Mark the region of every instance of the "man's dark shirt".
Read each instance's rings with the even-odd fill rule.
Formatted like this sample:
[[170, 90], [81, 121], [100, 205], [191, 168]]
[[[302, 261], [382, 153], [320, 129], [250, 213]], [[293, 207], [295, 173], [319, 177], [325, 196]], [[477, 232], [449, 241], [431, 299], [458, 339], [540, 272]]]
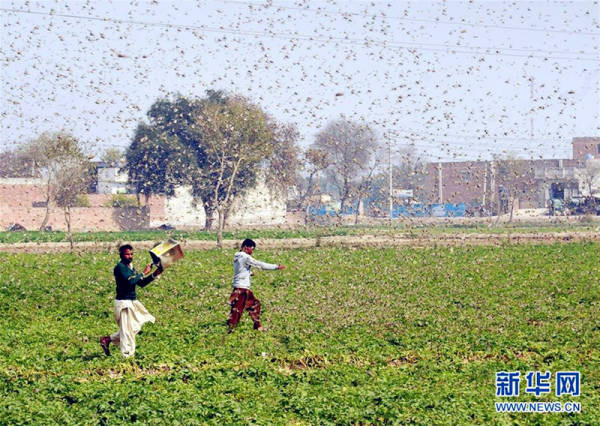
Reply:
[[136, 285], [143, 287], [152, 282], [154, 278], [152, 274], [151, 274], [144, 278], [143, 274], [137, 272], [122, 262], [119, 262], [114, 269], [114, 274], [116, 282], [116, 300], [136, 300], [136, 293], [135, 291]]

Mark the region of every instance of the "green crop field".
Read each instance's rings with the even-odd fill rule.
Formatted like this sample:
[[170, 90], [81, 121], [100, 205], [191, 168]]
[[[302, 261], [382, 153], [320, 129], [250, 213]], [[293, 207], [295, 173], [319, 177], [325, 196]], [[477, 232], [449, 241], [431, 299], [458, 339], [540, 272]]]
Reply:
[[[226, 334], [233, 250], [187, 252], [184, 260], [167, 270], [159, 280], [138, 291], [138, 297], [158, 321], [146, 325], [138, 338], [135, 358], [123, 359], [114, 346], [111, 358], [103, 355], [97, 338], [117, 329], [111, 313], [115, 289], [111, 271], [119, 256], [104, 254], [2, 254], [0, 277], [0, 424], [116, 424], [124, 422], [202, 424], [368, 424], [597, 424], [600, 417], [600, 243], [533, 246], [376, 249], [321, 248], [254, 252], [257, 259], [289, 266], [285, 271], [256, 271], [252, 289], [263, 304], [265, 333], [255, 332], [246, 313], [235, 333]], [[525, 392], [527, 371], [580, 371], [582, 395], [556, 397], [553, 391], [538, 398]], [[581, 403], [581, 413], [497, 414], [493, 403], [500, 401], [573, 401]], [[520, 371], [522, 378], [519, 397], [496, 398], [496, 371]], [[133, 261], [139, 268], [150, 259], [146, 252], [139, 251]]]

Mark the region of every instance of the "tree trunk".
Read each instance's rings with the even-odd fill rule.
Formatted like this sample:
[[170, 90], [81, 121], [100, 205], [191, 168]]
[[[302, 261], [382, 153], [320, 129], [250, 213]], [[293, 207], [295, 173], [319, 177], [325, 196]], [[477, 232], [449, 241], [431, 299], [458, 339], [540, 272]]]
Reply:
[[344, 210], [346, 206], [346, 198], [345, 194], [343, 194], [340, 200], [340, 216]]
[[224, 215], [223, 222], [223, 226], [224, 228], [227, 224], [231, 210], [232, 205], [230, 202], [229, 205], [224, 208]]
[[501, 210], [501, 202], [499, 196], [498, 199], [496, 203], [496, 215], [497, 213], [496, 222], [494, 223], [498, 224], [500, 222]]
[[306, 226], [308, 225], [309, 217], [310, 204], [307, 204], [306, 207], [304, 217], [304, 225]]
[[340, 211], [338, 215], [339, 223], [342, 223], [342, 214], [346, 208], [346, 204], [349, 198], [350, 198], [351, 190], [349, 181], [345, 178], [344, 179], [343, 192], [342, 192], [340, 200]]
[[342, 224], [343, 221], [342, 216], [343, 218], [343, 214], [342, 214], [346, 206], [346, 200], [347, 198], [345, 194], [343, 194], [340, 200], [340, 209], [338, 213], [337, 214], [337, 218], [338, 224]]
[[51, 189], [50, 185], [50, 181], [49, 179], [47, 183], [46, 202], [46, 210], [44, 218], [41, 225], [39, 229], [42, 232], [44, 232], [48, 221], [49, 220], [50, 206], [50, 197], [51, 199], [50, 193]]
[[39, 230], [42, 232], [44, 232], [46, 228], [47, 223], [49, 219], [50, 202], [47, 199], [47, 204], [44, 218], [40, 226]]
[[205, 220], [204, 231], [209, 231], [212, 227], [212, 225], [214, 221], [214, 214], [215, 210], [214, 208], [210, 208], [206, 205], [204, 206], [205, 214]]
[[223, 239], [224, 217], [224, 213], [223, 208], [224, 207], [220, 206], [217, 208], [218, 214], [218, 220], [217, 241], [217, 247], [221, 249], [223, 248]]
[[211, 228], [214, 221], [214, 219], [212, 216], [212, 211], [210, 215], [206, 215], [205, 220], [204, 231], [210, 231]]
[[[225, 197], [222, 202], [217, 204], [219, 226], [217, 238], [217, 244], [219, 248], [222, 248], [223, 235], [223, 231], [225, 224], [227, 214], [233, 202], [232, 199], [232, 190], [239, 167], [242, 162], [243, 158], [238, 158], [234, 166], [230, 176]], [[214, 198], [218, 201], [217, 197]]]
[[355, 216], [355, 220], [354, 224], [357, 225], [358, 225], [359, 216], [360, 204], [360, 197], [357, 203], [356, 211]]
[[65, 219], [67, 226], [67, 234], [69, 239], [71, 252], [73, 252], [74, 247], [73, 236], [71, 230], [71, 216], [70, 207], [68, 206], [64, 208]]

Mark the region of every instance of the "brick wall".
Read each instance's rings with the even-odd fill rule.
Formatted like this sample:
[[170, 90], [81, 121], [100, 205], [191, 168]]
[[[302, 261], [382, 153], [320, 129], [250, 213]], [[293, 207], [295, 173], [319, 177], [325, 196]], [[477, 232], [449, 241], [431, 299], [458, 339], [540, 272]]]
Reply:
[[[72, 227], [73, 231], [109, 231], [147, 228], [151, 221], [164, 221], [164, 198], [151, 196], [146, 207], [141, 209], [133, 208], [118, 208], [106, 207], [112, 196], [107, 194], [86, 194], [90, 207], [76, 207], [71, 210]], [[45, 199], [45, 188], [37, 181], [19, 183], [19, 181], [5, 179], [0, 184], [0, 230], [4, 230], [14, 223], [18, 223], [29, 230], [38, 230], [46, 214]], [[63, 209], [51, 205], [47, 226], [51, 226], [53, 230], [66, 230], [66, 224]]]
[[[426, 177], [424, 191], [427, 203], [471, 203], [489, 206], [496, 206], [503, 199], [508, 198], [502, 190], [512, 192], [517, 199], [517, 207], [522, 208], [535, 208], [544, 207], [544, 195], [540, 187], [540, 183], [535, 177], [535, 171], [538, 166], [535, 160], [520, 160], [512, 164], [509, 171], [502, 167], [502, 162], [475, 161], [453, 162], [430, 163], [426, 165]], [[440, 197], [440, 182], [441, 184], [441, 200]]]
[[428, 163], [425, 169], [426, 174], [425, 187], [427, 202], [432, 203], [440, 203], [440, 181], [441, 183], [441, 203], [477, 202], [482, 203], [486, 196], [489, 200], [489, 194], [490, 178], [490, 174], [488, 168], [488, 163], [480, 161], [469, 161], [465, 162]]
[[599, 159], [600, 157], [600, 137], [580, 137], [578, 138], [573, 138], [572, 142], [573, 148], [573, 159], [578, 160], [585, 160], [588, 154], [592, 155], [594, 158]]
[[[204, 228], [204, 211], [201, 205], [192, 206], [191, 195], [168, 199], [162, 196], [151, 196], [143, 209], [131, 208], [115, 208], [109, 207], [113, 194], [86, 194], [88, 206], [71, 208], [71, 225], [73, 231], [108, 231], [151, 228], [168, 223], [177, 227]], [[40, 228], [46, 214], [45, 199], [45, 188], [40, 180], [14, 179], [0, 179], [0, 230], [4, 230], [16, 222], [29, 230], [36, 230]], [[240, 226], [280, 225], [285, 223], [285, 203], [272, 195], [262, 182], [255, 190], [250, 192], [243, 200], [238, 200], [235, 204], [228, 222], [231, 227]], [[63, 209], [52, 205], [47, 225], [54, 230], [67, 230]]]

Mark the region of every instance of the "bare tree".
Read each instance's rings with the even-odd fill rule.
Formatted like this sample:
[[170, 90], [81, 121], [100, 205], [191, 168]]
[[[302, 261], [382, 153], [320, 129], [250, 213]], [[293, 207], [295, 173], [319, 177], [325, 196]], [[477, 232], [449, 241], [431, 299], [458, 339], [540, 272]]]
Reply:
[[585, 164], [585, 167], [581, 171], [581, 180], [585, 188], [588, 193], [588, 198], [590, 199], [594, 198], [594, 192], [600, 190], [600, 159], [588, 159]]
[[[494, 160], [496, 165], [498, 185], [502, 192], [498, 197], [498, 219], [502, 211], [509, 211], [509, 222], [513, 221], [515, 205], [518, 197], [527, 187], [531, 178], [531, 171], [528, 167], [526, 161], [517, 158], [516, 154], [508, 153], [503, 157], [496, 157]], [[504, 207], [501, 203], [505, 203]]]
[[356, 198], [357, 206], [355, 213], [355, 217], [354, 224], [358, 224], [360, 206], [361, 200], [369, 196], [376, 189], [377, 183], [377, 177], [376, 173], [383, 164], [382, 159], [384, 157], [382, 153], [374, 152], [370, 159], [369, 163], [365, 164], [363, 168], [364, 174], [360, 175], [354, 189], [354, 197]]
[[317, 134], [314, 147], [326, 152], [329, 160], [328, 175], [339, 194], [342, 213], [352, 195], [352, 190], [357, 178], [367, 174], [371, 158], [377, 149], [378, 145], [374, 131], [367, 125], [356, 123], [345, 119], [341, 119], [330, 123]]
[[266, 160], [264, 166], [266, 182], [270, 189], [281, 196], [286, 203], [290, 199], [291, 191], [296, 187], [301, 178], [300, 173], [302, 169], [302, 160], [300, 156], [300, 149], [297, 142], [300, 134], [294, 125], [272, 122], [271, 125], [273, 136], [274, 151], [272, 156]]
[[71, 135], [63, 133], [44, 133], [36, 139], [29, 142], [19, 150], [23, 155], [31, 159], [35, 172], [44, 179], [45, 184], [46, 212], [40, 227], [41, 231], [45, 231], [52, 202], [63, 209], [67, 226], [67, 233], [73, 249], [73, 241], [71, 229], [71, 208], [77, 205], [78, 197], [85, 192], [92, 177], [91, 173], [92, 167], [88, 157], [83, 153], [78, 140]]
[[105, 163], [111, 167], [115, 167], [120, 166], [125, 159], [125, 155], [123, 151], [117, 148], [107, 148], [104, 152], [101, 158]]
[[[395, 150], [392, 159], [392, 186], [393, 190], [407, 190], [412, 191], [412, 199], [426, 199], [425, 185], [427, 177], [425, 169], [426, 163], [424, 156], [411, 145], [405, 145]], [[374, 213], [381, 216], [389, 207], [390, 197], [392, 197], [392, 201], [397, 202], [398, 198], [394, 193], [390, 194], [389, 184], [390, 172], [388, 168], [389, 164], [385, 164], [385, 158], [390, 154], [383, 152], [377, 156], [382, 159], [370, 191], [368, 196]]]
[[[51, 204], [59, 200], [62, 205], [73, 204], [65, 198], [65, 192], [70, 192], [77, 196], [86, 190], [90, 178], [89, 169], [89, 160], [83, 152], [77, 139], [67, 133], [44, 133], [37, 138], [27, 143], [21, 150], [22, 154], [32, 159], [34, 169], [44, 180], [45, 184], [46, 212], [40, 227], [41, 232], [45, 230], [49, 216]], [[85, 185], [82, 187], [82, 174], [78, 173], [80, 169], [86, 171]], [[70, 220], [66, 223], [70, 228]]]
[[223, 232], [227, 213], [233, 203], [235, 194], [240, 194], [245, 188], [252, 187], [252, 181], [256, 179], [256, 172], [262, 161], [272, 157], [275, 146], [273, 142], [273, 128], [269, 125], [268, 118], [260, 108], [251, 104], [243, 98], [230, 98], [224, 104], [207, 103], [199, 113], [197, 125], [203, 136], [204, 144], [204, 150], [207, 160], [201, 171], [204, 181], [209, 185], [212, 192], [210, 201], [217, 211], [218, 216], [217, 245], [222, 248]]
[[424, 185], [425, 185], [426, 175], [424, 171], [426, 162], [423, 155], [418, 152], [414, 146], [409, 145], [399, 148], [397, 152], [398, 156], [393, 167], [393, 180], [394, 188], [398, 188], [412, 190], [415, 197], [419, 199], [419, 194], [423, 195]]
[[57, 206], [62, 207], [67, 227], [67, 234], [70, 242], [71, 250], [73, 250], [73, 238], [71, 226], [72, 221], [71, 208], [78, 206], [78, 197], [86, 191], [92, 176], [92, 165], [87, 158], [80, 153], [76, 155], [61, 158], [54, 171], [55, 187], [54, 192], [54, 200]]
[[310, 205], [309, 199], [317, 192], [319, 184], [319, 178], [322, 171], [326, 169], [329, 165], [328, 155], [326, 151], [314, 148], [309, 148], [302, 154], [302, 167], [306, 174], [305, 176], [298, 176], [296, 183], [297, 197], [297, 206], [306, 211], [304, 219], [306, 225], [308, 218], [308, 209]]
[[295, 126], [287, 124], [283, 124], [271, 123], [273, 138], [273, 143], [275, 147], [273, 155], [267, 160], [266, 171], [266, 181], [272, 187], [276, 188], [282, 192], [287, 192], [292, 186], [296, 184], [301, 166], [301, 161], [299, 157], [300, 150], [297, 143], [299, 136], [299, 132]]
[[32, 158], [25, 152], [21, 149], [13, 151], [5, 151], [0, 153], [0, 177], [13, 178], [28, 178], [39, 177], [39, 173], [35, 168], [35, 160]]

